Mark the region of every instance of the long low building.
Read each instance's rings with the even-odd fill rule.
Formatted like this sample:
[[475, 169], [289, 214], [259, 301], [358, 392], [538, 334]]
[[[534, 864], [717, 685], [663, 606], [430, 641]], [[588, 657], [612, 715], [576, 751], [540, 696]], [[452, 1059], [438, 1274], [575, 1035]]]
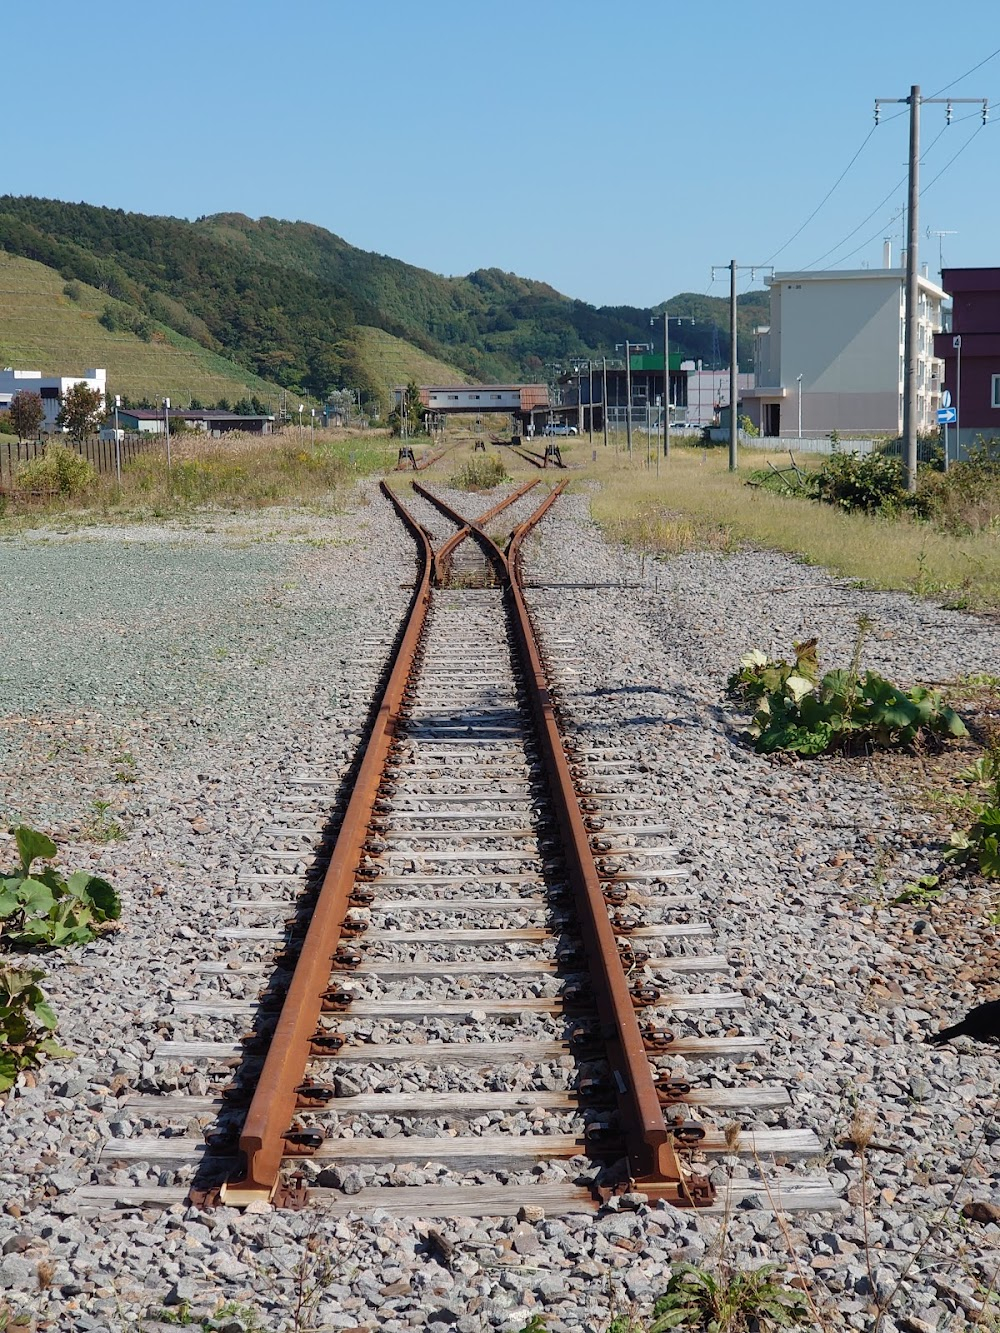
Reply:
[[[215, 436], [237, 431], [259, 434], [271, 434], [273, 430], [274, 416], [243, 415], [229, 411], [213, 409], [171, 409], [169, 413], [170, 422], [183, 421], [187, 427]], [[164, 411], [160, 410], [119, 408], [117, 413], [119, 428], [129, 432], [156, 434], [165, 432]]]
[[[486, 414], [491, 413], [514, 413], [526, 416], [534, 411], [549, 408], [548, 386], [544, 384], [474, 384], [470, 385], [419, 386], [421, 404], [429, 411], [440, 413]], [[405, 386], [397, 386], [393, 391], [396, 407], [401, 402], [406, 391]]]

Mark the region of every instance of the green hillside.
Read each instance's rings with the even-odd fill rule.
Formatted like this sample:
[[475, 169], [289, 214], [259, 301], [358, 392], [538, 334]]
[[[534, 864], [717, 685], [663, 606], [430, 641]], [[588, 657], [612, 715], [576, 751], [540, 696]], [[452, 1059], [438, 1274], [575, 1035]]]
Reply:
[[430, 356], [411, 344], [378, 328], [359, 326], [354, 333], [360, 360], [367, 366], [370, 376], [388, 389], [414, 381], [420, 384], [468, 383], [470, 377], [454, 366]]
[[109, 392], [125, 394], [132, 400], [169, 396], [180, 405], [194, 398], [205, 404], [255, 394], [262, 400], [277, 405], [279, 388], [163, 325], [153, 326], [149, 342], [129, 331], [110, 332], [98, 320], [107, 307], [129, 314], [131, 308], [84, 284], [75, 285], [72, 298], [65, 294], [66, 281], [50, 267], [0, 252], [0, 355], [4, 364], [51, 373], [73, 373], [97, 366], [107, 369]]
[[[51, 200], [0, 196], [0, 246], [9, 255], [43, 264], [63, 280], [87, 284], [89, 305], [77, 317], [111, 308], [110, 321], [123, 339], [153, 337], [153, 346], [215, 354], [214, 369], [248, 384], [255, 378], [321, 399], [336, 387], [360, 388], [365, 398], [385, 401], [387, 385], [400, 380], [385, 349], [395, 346], [403, 366], [424, 364], [424, 356], [479, 381], [542, 380], [579, 357], [613, 355], [616, 342], [659, 342], [660, 331], [649, 324], [655, 308], [597, 307], [563, 296], [548, 285], [491, 269], [449, 279], [352, 246], [319, 226], [226, 214], [190, 222]], [[698, 323], [672, 327], [672, 349], [711, 365], [728, 362], [728, 309], [725, 300], [684, 294], [669, 301], [671, 314], [694, 313]], [[766, 316], [766, 295], [752, 292], [740, 300], [743, 365], [748, 364], [751, 329]], [[11, 340], [27, 342], [30, 335], [11, 329]], [[404, 355], [387, 337], [411, 346]]]

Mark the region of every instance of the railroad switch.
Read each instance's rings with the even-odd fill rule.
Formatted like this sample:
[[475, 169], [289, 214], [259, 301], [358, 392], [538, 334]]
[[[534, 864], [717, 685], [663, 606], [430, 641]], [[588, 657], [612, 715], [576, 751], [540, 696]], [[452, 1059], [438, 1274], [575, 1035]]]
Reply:
[[284, 1151], [288, 1156], [312, 1156], [322, 1145], [326, 1137], [321, 1130], [314, 1128], [305, 1128], [293, 1125], [283, 1135]]
[[402, 446], [398, 452], [397, 469], [408, 463], [415, 470], [417, 470], [417, 465], [414, 453], [412, 447], [408, 446]]

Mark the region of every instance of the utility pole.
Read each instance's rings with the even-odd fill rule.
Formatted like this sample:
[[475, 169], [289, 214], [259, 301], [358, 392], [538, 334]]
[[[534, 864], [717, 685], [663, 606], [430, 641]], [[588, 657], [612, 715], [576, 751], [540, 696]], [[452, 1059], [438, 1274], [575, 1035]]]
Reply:
[[752, 280], [758, 269], [770, 269], [773, 273], [773, 265], [739, 265], [734, 258], [728, 265], [712, 265], [712, 278], [714, 282], [716, 269], [727, 267], [730, 273], [730, 338], [731, 342], [729, 386], [730, 400], [729, 470], [734, 473], [738, 468], [738, 339], [737, 316], [737, 275], [740, 269], [750, 270]]
[[589, 416], [588, 420], [589, 432], [589, 442], [592, 447], [593, 440], [593, 391], [594, 387], [593, 374], [593, 360], [588, 357], [589, 384], [588, 397], [588, 402]]
[[607, 392], [607, 356], [602, 356], [602, 418], [604, 442], [604, 447], [607, 448], [608, 444]]
[[913, 85], [907, 98], [876, 98], [875, 103], [875, 124], [879, 125], [881, 106], [886, 103], [898, 104], [903, 103], [909, 105], [909, 159], [908, 178], [907, 257], [905, 281], [904, 373], [903, 431], [905, 454], [906, 487], [911, 493], [917, 489], [917, 445], [918, 421], [917, 400], [918, 378], [918, 315], [919, 281], [918, 256], [919, 221], [920, 106], [924, 103], [946, 105], [946, 124], [951, 124], [953, 104], [962, 103], [981, 104], [984, 126], [988, 116], [988, 98], [922, 98], [919, 85]]
[[669, 316], [665, 307], [664, 312], [664, 440], [663, 450], [664, 459], [668, 460], [670, 455], [670, 387], [669, 352]]
[[626, 438], [627, 452], [630, 460], [632, 453], [632, 397], [631, 374], [631, 349], [630, 345], [626, 340], [625, 347], [626, 387], [627, 392], [626, 411]]

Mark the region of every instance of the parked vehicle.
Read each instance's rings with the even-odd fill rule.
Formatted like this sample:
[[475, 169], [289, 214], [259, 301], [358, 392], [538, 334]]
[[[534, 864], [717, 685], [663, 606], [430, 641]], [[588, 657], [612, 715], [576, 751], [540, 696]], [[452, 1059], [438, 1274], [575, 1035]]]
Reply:
[[578, 428], [567, 423], [547, 423], [544, 428], [544, 435], [549, 436], [565, 436], [578, 435]]

